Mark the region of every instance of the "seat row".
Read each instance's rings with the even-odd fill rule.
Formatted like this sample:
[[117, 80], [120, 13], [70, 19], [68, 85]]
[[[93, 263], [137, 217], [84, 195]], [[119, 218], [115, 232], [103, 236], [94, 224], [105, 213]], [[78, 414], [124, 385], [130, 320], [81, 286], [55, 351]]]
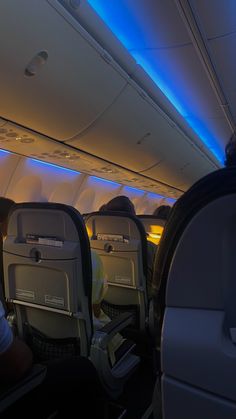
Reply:
[[[139, 358], [133, 352], [134, 345], [126, 340], [123, 348], [117, 354], [116, 362], [112, 365], [109, 358], [108, 346], [115, 334], [132, 325], [142, 332], [145, 332], [148, 312], [148, 301], [145, 283], [146, 265], [146, 238], [144, 229], [140, 221], [134, 217], [122, 214], [94, 213], [87, 216], [86, 221], [87, 229], [91, 232], [89, 240], [82, 216], [73, 208], [62, 204], [46, 203], [24, 203], [15, 205], [10, 217], [8, 227], [8, 234], [3, 246], [4, 286], [7, 300], [13, 303], [15, 308], [17, 333], [30, 344], [38, 361], [78, 353], [91, 359], [98, 371], [106, 389], [114, 398], [121, 393], [125, 382], [139, 362]], [[105, 273], [108, 277], [108, 290], [103, 309], [106, 305], [111, 321], [100, 330], [94, 331], [91, 299], [92, 287], [92, 273], [90, 246], [102, 257]]]

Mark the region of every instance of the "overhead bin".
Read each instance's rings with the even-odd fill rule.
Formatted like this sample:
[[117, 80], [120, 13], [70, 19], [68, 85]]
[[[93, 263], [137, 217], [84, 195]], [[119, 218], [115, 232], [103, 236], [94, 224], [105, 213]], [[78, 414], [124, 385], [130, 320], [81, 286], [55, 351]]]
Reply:
[[[193, 164], [196, 160], [199, 165], [204, 164], [204, 174], [209, 172], [215, 168], [203, 157], [199, 151], [193, 152], [193, 146], [189, 144], [188, 140], [167, 119], [162, 113], [155, 108], [153, 103], [146, 98], [141, 96], [140, 92], [130, 85], [128, 85], [112, 106], [85, 131], [66, 143], [80, 149], [106, 159], [112, 162], [129, 168], [138, 172], [145, 172], [144, 174], [154, 179], [158, 179], [172, 186], [178, 186], [186, 181], [185, 175], [183, 169], [185, 166]], [[196, 172], [194, 180], [199, 177]]]
[[187, 190], [196, 180], [200, 178], [206, 174], [211, 172], [215, 170], [215, 165], [209, 161], [189, 144], [185, 144], [185, 148], [178, 148], [177, 144], [173, 144], [172, 152], [168, 154], [168, 155], [164, 161], [150, 169], [144, 172], [145, 175], [150, 177], [154, 179], [158, 179], [161, 181], [168, 179], [170, 185], [174, 186], [183, 190]]
[[111, 65], [102, 58], [102, 49], [98, 50], [88, 42], [88, 36], [74, 19], [70, 18], [72, 22], [67, 21], [51, 6], [46, 1], [30, 0], [12, 1], [4, 0], [0, 2], [0, 15], [5, 17], [1, 19], [0, 32], [0, 54], [1, 58], [0, 77], [0, 116], [59, 140], [63, 140], [71, 137], [80, 132], [102, 113], [114, 100], [120, 93], [126, 82], [120, 73]]
[[[195, 143], [204, 147], [204, 152], [212, 158], [219, 165], [218, 159], [230, 137], [231, 133], [230, 128], [209, 81], [209, 77], [204, 68], [190, 36], [189, 30], [185, 26], [178, 10], [177, 3], [170, 0], [163, 1], [155, 0], [148, 0], [137, 5], [135, 0], [127, 0], [127, 6], [118, 1], [111, 5], [107, 2], [100, 2], [92, 0], [81, 0], [75, 3], [68, 0], [59, 0], [68, 10], [109, 52], [115, 59], [131, 76], [172, 119], [179, 124]], [[122, 43], [136, 62], [136, 67], [129, 63], [121, 52]], [[215, 118], [222, 129], [215, 136]], [[212, 156], [207, 147], [216, 143], [215, 151]], [[117, 35], [117, 41], [115, 46], [112, 30]], [[219, 8], [218, 0], [215, 7]], [[197, 2], [199, 6], [203, 2]], [[204, 135], [201, 135], [204, 127]], [[224, 16], [223, 9], [221, 15]], [[152, 78], [154, 82], [150, 82]]]

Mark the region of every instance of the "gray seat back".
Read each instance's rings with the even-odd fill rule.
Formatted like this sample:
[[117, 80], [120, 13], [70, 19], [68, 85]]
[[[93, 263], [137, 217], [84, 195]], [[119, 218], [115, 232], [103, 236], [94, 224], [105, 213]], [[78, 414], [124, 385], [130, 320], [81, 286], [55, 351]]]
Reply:
[[37, 329], [37, 339], [40, 333], [50, 339], [66, 339], [75, 338], [75, 342], [80, 342], [81, 355], [88, 355], [92, 333], [91, 289], [92, 283], [91, 260], [89, 242], [83, 220], [77, 210], [62, 204], [42, 203], [24, 203], [15, 206], [10, 216], [8, 228], [8, 235], [3, 247], [3, 253], [4, 275], [6, 298], [14, 303], [16, 310], [18, 331], [23, 337], [25, 333], [24, 325], [28, 324], [30, 331]]
[[138, 329], [144, 330], [147, 313], [147, 289], [146, 284], [147, 262], [147, 244], [145, 232], [141, 222], [135, 217], [123, 212], [110, 212], [95, 212], [88, 215], [86, 219], [86, 225], [90, 240], [91, 249], [97, 252], [103, 261], [104, 273], [108, 283], [108, 290], [104, 298], [103, 308], [111, 319], [123, 311], [133, 312], [134, 316], [134, 323]]

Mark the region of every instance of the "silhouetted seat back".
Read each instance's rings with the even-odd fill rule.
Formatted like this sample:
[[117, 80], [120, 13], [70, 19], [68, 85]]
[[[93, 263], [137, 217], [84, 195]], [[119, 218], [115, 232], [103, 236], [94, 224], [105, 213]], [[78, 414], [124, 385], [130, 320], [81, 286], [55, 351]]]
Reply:
[[233, 419], [236, 415], [236, 389], [235, 385], [236, 367], [235, 333], [236, 317], [235, 303], [236, 287], [235, 275], [236, 271], [235, 257], [236, 239], [236, 168], [230, 168], [217, 171], [201, 179], [180, 198], [174, 206], [163, 235], [157, 255], [154, 273], [154, 290], [156, 294], [156, 307], [159, 311], [162, 329], [161, 350], [162, 366], [162, 395], [164, 415], [165, 419], [198, 419], [199, 417]]

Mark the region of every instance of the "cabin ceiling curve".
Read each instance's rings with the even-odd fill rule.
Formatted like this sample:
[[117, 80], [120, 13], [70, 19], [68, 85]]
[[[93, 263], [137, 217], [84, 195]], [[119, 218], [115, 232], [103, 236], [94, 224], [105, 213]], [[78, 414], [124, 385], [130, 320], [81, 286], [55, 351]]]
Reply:
[[[145, 185], [145, 190], [156, 191], [151, 185], [160, 182], [170, 190], [182, 192], [199, 178], [220, 166], [216, 157], [185, 120], [193, 115], [180, 114], [132, 56], [128, 52], [110, 32], [105, 44], [103, 38], [108, 29], [93, 10], [89, 1], [71, 2], [51, 0], [26, 0], [9, 2], [5, 0], [0, 3], [0, 51], [2, 59], [0, 86], [1, 97], [0, 104], [0, 116], [10, 124], [14, 122], [18, 129], [30, 129], [37, 137], [44, 138], [44, 146], [58, 143], [60, 147], [67, 147], [74, 156], [80, 154], [87, 158], [112, 167], [119, 172], [121, 169], [139, 179], [138, 187], [148, 178], [149, 186]], [[217, 103], [214, 103], [214, 95], [210, 91], [205, 107], [194, 116], [200, 122], [204, 113], [211, 122], [213, 135], [219, 134], [218, 146], [222, 150], [230, 135], [230, 130]], [[29, 156], [29, 151], [20, 149], [13, 140], [9, 150]], [[186, 29], [182, 21], [179, 42], [185, 43]], [[181, 59], [180, 69], [185, 69], [184, 60], [190, 55], [188, 50]], [[0, 138], [0, 147], [7, 148], [6, 138], [3, 134]], [[169, 7], [171, 3], [155, 2], [163, 13], [164, 3]], [[46, 161], [51, 161], [45, 148], [41, 153]], [[191, 96], [187, 99], [199, 105], [200, 99]], [[200, 91], [209, 89], [208, 84], [203, 80]], [[62, 4], [75, 6], [69, 13]], [[66, 167], [73, 167], [73, 159], [68, 158]], [[180, 18], [176, 8], [172, 19]], [[12, 26], [18, 37], [12, 37]], [[138, 4], [154, 4], [150, 0]], [[162, 61], [169, 60], [168, 55]], [[196, 62], [191, 64], [194, 70]], [[127, 0], [128, 6], [133, 1]], [[186, 77], [183, 72], [183, 82]], [[76, 15], [76, 21], [72, 15]]]

